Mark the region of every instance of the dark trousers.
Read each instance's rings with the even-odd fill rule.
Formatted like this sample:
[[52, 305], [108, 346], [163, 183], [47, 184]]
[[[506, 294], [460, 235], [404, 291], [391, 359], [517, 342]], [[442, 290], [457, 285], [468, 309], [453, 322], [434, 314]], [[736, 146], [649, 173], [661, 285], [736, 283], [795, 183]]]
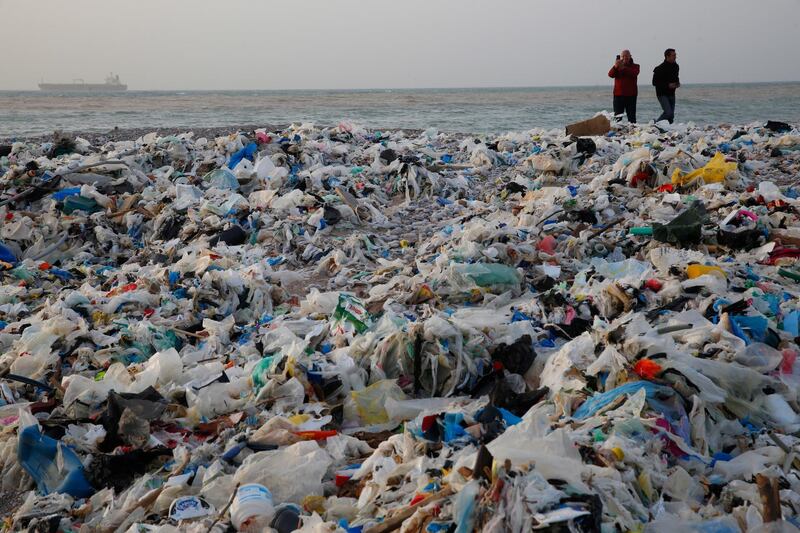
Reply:
[[630, 123], [636, 123], [636, 112], [637, 96], [613, 96], [613, 103], [614, 113], [617, 121], [621, 120], [621, 115], [625, 112]]
[[669, 123], [672, 124], [674, 119], [675, 105], [676, 101], [674, 95], [670, 96], [666, 95], [661, 95], [657, 97], [663, 111], [662, 113], [656, 121], [657, 122], [663, 120], [668, 120]]

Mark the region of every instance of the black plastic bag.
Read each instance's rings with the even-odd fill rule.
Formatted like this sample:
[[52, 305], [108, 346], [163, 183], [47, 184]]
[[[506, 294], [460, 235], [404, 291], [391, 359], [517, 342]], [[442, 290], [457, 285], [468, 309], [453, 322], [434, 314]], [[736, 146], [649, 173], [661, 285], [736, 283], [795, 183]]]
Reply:
[[771, 131], [778, 133], [783, 133], [791, 131], [792, 127], [788, 123], [777, 121], [770, 121], [765, 124], [765, 128], [769, 129]]
[[492, 353], [492, 360], [501, 362], [505, 369], [512, 373], [524, 375], [533, 363], [536, 357], [536, 353], [533, 349], [531, 335], [524, 335], [516, 341], [509, 345], [502, 343], [495, 348]]
[[706, 212], [704, 204], [700, 201], [695, 201], [692, 205], [667, 224], [654, 223], [653, 228], [653, 236], [655, 240], [671, 244], [684, 246], [699, 243], [702, 238], [702, 227], [706, 217]]
[[590, 138], [586, 137], [582, 137], [577, 140], [576, 144], [576, 148], [579, 153], [587, 155], [593, 155], [596, 151], [596, 145], [594, 141]]

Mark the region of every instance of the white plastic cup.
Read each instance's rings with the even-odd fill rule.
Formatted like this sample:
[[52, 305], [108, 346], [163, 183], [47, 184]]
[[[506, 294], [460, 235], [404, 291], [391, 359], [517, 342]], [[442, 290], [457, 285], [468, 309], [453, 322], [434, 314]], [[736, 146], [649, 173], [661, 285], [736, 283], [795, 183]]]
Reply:
[[238, 531], [260, 531], [261, 527], [268, 525], [274, 514], [272, 495], [266, 487], [260, 484], [247, 484], [239, 487], [230, 510], [231, 522]]

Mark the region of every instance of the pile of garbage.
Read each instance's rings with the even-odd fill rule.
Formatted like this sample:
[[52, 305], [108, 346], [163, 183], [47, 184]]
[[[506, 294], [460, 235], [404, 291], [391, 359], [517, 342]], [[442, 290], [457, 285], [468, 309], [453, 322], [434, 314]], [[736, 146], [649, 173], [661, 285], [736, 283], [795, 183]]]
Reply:
[[800, 132], [789, 125], [774, 122], [742, 126], [616, 125], [605, 135], [578, 137], [540, 129], [479, 138], [436, 132], [373, 131], [347, 123], [325, 129], [302, 123], [280, 131], [255, 130], [206, 140], [189, 133], [101, 143], [60, 135], [51, 142], [18, 142], [0, 147], [0, 265], [3, 283], [0, 289], [0, 464], [5, 528], [12, 530], [81, 532], [210, 531], [405, 532], [534, 531], [795, 531], [800, 524], [800, 287], [800, 188]]

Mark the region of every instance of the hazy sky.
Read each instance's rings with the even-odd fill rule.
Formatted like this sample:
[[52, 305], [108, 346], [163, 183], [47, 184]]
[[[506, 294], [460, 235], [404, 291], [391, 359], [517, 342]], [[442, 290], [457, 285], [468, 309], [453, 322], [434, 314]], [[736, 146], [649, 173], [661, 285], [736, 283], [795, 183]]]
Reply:
[[636, 61], [643, 65], [639, 83], [649, 85], [651, 69], [662, 59], [665, 47], [677, 48], [683, 83], [800, 80], [800, 0], [579, 0], [306, 0], [0, 0], [2, 51], [0, 89], [34, 89], [41, 78], [58, 83], [78, 78], [99, 83], [113, 69], [131, 89], [259, 89], [531, 86], [608, 84], [606, 73], [619, 49], [630, 48]]

